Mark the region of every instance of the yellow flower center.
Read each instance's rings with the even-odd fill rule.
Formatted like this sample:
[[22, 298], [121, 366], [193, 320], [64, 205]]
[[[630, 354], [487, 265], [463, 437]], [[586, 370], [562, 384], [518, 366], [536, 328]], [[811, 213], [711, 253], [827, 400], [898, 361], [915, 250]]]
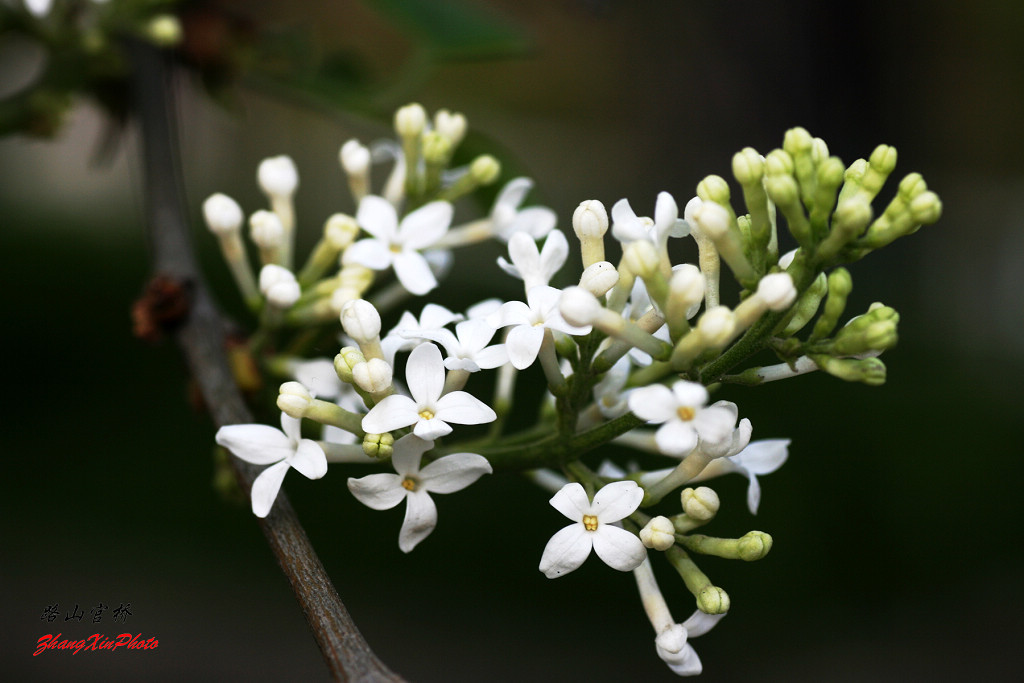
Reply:
[[694, 408], [687, 406], [682, 406], [677, 409], [677, 415], [681, 421], [691, 421], [695, 416], [695, 412]]
[[418, 414], [422, 419], [426, 420], [430, 420], [434, 418], [435, 414], [428, 409], [422, 409]]
[[401, 245], [399, 244], [390, 244], [389, 248], [391, 252], [397, 254], [402, 253], [403, 250]]
[[598, 518], [594, 515], [584, 515], [582, 521], [584, 526], [587, 531], [595, 531], [598, 527]]
[[405, 489], [409, 491], [415, 491], [418, 486], [418, 482], [414, 479], [410, 477], [406, 477], [401, 481], [401, 486]]

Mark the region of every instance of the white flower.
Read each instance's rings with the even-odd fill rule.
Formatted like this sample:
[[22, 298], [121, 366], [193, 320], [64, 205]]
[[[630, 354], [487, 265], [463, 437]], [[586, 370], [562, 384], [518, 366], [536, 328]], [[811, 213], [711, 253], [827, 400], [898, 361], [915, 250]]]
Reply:
[[462, 320], [463, 316], [453, 312], [438, 304], [428, 303], [423, 307], [419, 320], [408, 311], [404, 311], [398, 322], [381, 342], [385, 358], [393, 367], [395, 354], [399, 351], [409, 351], [422, 343], [427, 338], [419, 336], [420, 332], [436, 332], [452, 322]]
[[492, 369], [508, 363], [508, 355], [504, 344], [488, 345], [496, 330], [482, 319], [478, 318], [457, 323], [454, 335], [449, 329], [440, 329], [432, 332], [422, 331], [417, 334], [422, 337], [441, 344], [449, 354], [444, 360], [445, 367], [449, 370], [465, 370], [469, 372], [476, 372], [482, 369]]
[[445, 378], [444, 364], [439, 350], [434, 344], [423, 344], [412, 351], [406, 364], [406, 379], [412, 398], [396, 394], [387, 397], [372, 408], [362, 421], [362, 429], [368, 433], [379, 434], [414, 424], [414, 434], [422, 439], [432, 440], [450, 433], [452, 429], [448, 422], [459, 424], [478, 424], [490, 422], [496, 419], [496, 414], [492, 409], [473, 396], [463, 391], [455, 391], [442, 395]]
[[519, 206], [534, 184], [529, 178], [519, 177], [506, 184], [499, 194], [491, 211], [492, 231], [500, 240], [508, 242], [515, 233], [522, 232], [536, 239], [543, 237], [553, 229], [557, 221], [554, 211], [546, 207], [530, 207], [520, 210]]
[[748, 478], [747, 504], [752, 514], [756, 514], [760, 503], [761, 491], [757, 476], [773, 472], [782, 466], [788, 458], [789, 439], [768, 439], [752, 442], [737, 454], [724, 458], [715, 459], [697, 476], [693, 478], [692, 482], [702, 481], [731, 472], [737, 472]]
[[548, 578], [556, 578], [580, 567], [593, 549], [603, 562], [620, 571], [628, 571], [636, 568], [646, 557], [646, 550], [638, 537], [614, 524], [634, 512], [643, 500], [644, 492], [634, 481], [620, 481], [606, 485], [595, 494], [593, 502], [589, 500], [582, 486], [575, 482], [567, 484], [551, 498], [550, 504], [574, 522], [554, 534], [545, 547], [539, 568]]
[[732, 435], [737, 413], [722, 404], [705, 407], [708, 397], [707, 390], [698, 383], [681, 380], [675, 383], [671, 389], [663, 385], [653, 385], [636, 389], [629, 397], [629, 407], [638, 417], [652, 423], [663, 423], [654, 436], [660, 452], [667, 455], [684, 455], [693, 449], [700, 439], [713, 445]]
[[395, 273], [402, 285], [410, 292], [417, 295], [425, 294], [437, 286], [437, 281], [427, 261], [420, 252], [437, 242], [448, 230], [453, 211], [451, 203], [440, 201], [431, 202], [405, 216], [399, 224], [396, 210], [385, 198], [369, 194], [360, 202], [356, 217], [358, 225], [373, 237], [354, 242], [345, 253], [346, 261], [360, 264], [374, 270], [383, 270], [393, 265]]
[[654, 219], [638, 217], [633, 210], [626, 199], [621, 199], [613, 205], [611, 213], [613, 222], [612, 233], [615, 238], [624, 243], [642, 240], [647, 240], [659, 247], [664, 247], [669, 236], [681, 237], [688, 234], [688, 224], [678, 220], [678, 207], [673, 197], [668, 192], [660, 192], [657, 198]]
[[543, 248], [539, 251], [533, 237], [525, 233], [515, 233], [509, 240], [508, 246], [511, 264], [502, 257], [498, 257], [498, 264], [505, 272], [524, 281], [525, 292], [536, 286], [548, 285], [551, 279], [564, 264], [568, 256], [569, 249], [567, 239], [561, 231], [553, 231], [547, 236]]
[[702, 671], [702, 665], [698, 656], [687, 640], [703, 634], [710, 630], [726, 614], [709, 615], [698, 610], [682, 624], [675, 624], [659, 633], [656, 639], [656, 648], [658, 656], [664, 661], [675, 674], [682, 676], [699, 675]]
[[28, 11], [35, 16], [40, 18], [46, 16], [50, 11], [52, 4], [52, 0], [24, 0], [24, 3]]
[[632, 391], [624, 389], [632, 369], [629, 356], [624, 356], [608, 370], [603, 378], [593, 386], [594, 401], [602, 416], [608, 419], [614, 419], [628, 412], [628, 398]]
[[451, 493], [467, 487], [484, 474], [493, 472], [490, 464], [484, 457], [471, 453], [459, 453], [446, 455], [420, 469], [421, 456], [433, 447], [433, 441], [421, 439], [411, 434], [403, 437], [394, 443], [392, 462], [397, 474], [381, 473], [347, 480], [349, 489], [360, 502], [375, 510], [391, 509], [406, 500], [406, 511], [399, 538], [399, 549], [407, 553], [428, 536], [437, 524], [437, 509], [428, 493]]
[[255, 515], [262, 518], [267, 516], [278, 494], [285, 475], [291, 467], [310, 479], [319, 479], [327, 473], [327, 459], [321, 447], [314, 441], [301, 438], [301, 421], [282, 413], [281, 420], [282, 430], [260, 424], [246, 424], [221, 427], [215, 437], [217, 443], [231, 451], [236, 457], [256, 465], [270, 465], [253, 482], [251, 491], [252, 509]]
[[515, 326], [509, 332], [506, 338], [506, 347], [512, 365], [517, 369], [521, 370], [531, 365], [536, 359], [541, 346], [546, 328], [572, 335], [584, 335], [590, 332], [590, 326], [579, 327], [568, 324], [559, 312], [559, 303], [562, 291], [549, 286], [537, 286], [527, 292], [527, 303], [516, 301], [504, 303], [500, 309], [487, 317], [487, 323], [496, 328]]

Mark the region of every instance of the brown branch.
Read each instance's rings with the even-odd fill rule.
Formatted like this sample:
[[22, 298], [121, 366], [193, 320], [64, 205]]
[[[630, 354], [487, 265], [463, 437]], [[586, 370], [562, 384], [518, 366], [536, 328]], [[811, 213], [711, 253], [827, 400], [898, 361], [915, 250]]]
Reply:
[[[196, 264], [182, 201], [170, 59], [151, 45], [135, 40], [127, 45], [132, 64], [137, 111], [141, 125], [148, 233], [153, 249], [154, 280], [173, 283], [188, 299], [188, 309], [180, 323], [174, 326], [174, 335], [215, 423], [220, 426], [254, 421], [231, 375], [224, 350], [225, 322], [213, 302]], [[401, 681], [369, 648], [340, 599], [286, 497], [280, 493], [270, 515], [260, 522], [269, 544], [288, 579], [336, 681]], [[233, 457], [231, 461], [237, 479], [248, 496], [258, 469]]]

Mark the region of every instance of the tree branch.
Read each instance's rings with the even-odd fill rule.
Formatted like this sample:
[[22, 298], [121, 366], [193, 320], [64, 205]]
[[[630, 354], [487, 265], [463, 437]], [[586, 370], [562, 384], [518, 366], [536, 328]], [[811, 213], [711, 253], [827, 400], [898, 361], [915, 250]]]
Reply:
[[[196, 265], [182, 199], [170, 64], [167, 55], [138, 40], [126, 44], [132, 65], [137, 112], [141, 125], [148, 233], [153, 250], [154, 279], [169, 283], [184, 296], [187, 304], [182, 320], [174, 326], [174, 335], [215, 423], [220, 426], [253, 421], [230, 371], [224, 350], [225, 323], [213, 302]], [[402, 681], [371, 650], [347, 612], [285, 496], [280, 493], [269, 516], [260, 522], [269, 544], [288, 579], [336, 681]], [[258, 469], [235, 458], [230, 458], [236, 477], [247, 496]]]

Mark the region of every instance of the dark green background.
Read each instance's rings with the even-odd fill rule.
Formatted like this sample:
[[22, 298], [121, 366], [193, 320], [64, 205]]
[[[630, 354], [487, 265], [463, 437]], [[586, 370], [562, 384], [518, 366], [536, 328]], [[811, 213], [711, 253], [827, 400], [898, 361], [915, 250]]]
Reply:
[[[700, 564], [733, 597], [730, 615], [696, 644], [708, 680], [1017, 680], [1024, 670], [1021, 506], [1022, 450], [1014, 428], [1021, 416], [1024, 141], [1020, 126], [1024, 91], [1024, 10], [1012, 2], [554, 2], [488, 2], [524, 29], [534, 50], [518, 60], [453, 63], [427, 72], [392, 99], [460, 110], [530, 172], [565, 230], [578, 201], [628, 197], [638, 213], [649, 213], [661, 189], [685, 203], [704, 174], [728, 174], [730, 155], [746, 145], [769, 151], [791, 125], [805, 125], [847, 163], [884, 141], [900, 150], [899, 175], [919, 170], [945, 202], [943, 220], [854, 266], [853, 313], [880, 299], [901, 312], [900, 345], [886, 355], [889, 384], [873, 389], [818, 375], [729, 393], [761, 437], [792, 437], [789, 463], [764, 480], [761, 513], [753, 519], [744, 510], [744, 481], [734, 476], [716, 483], [725, 510], [708, 532], [735, 537], [754, 527], [773, 534], [776, 546], [765, 560], [751, 565], [708, 558]], [[148, 346], [130, 337], [129, 308], [148, 274], [135, 136], [128, 135], [110, 164], [93, 163], [103, 129], [95, 110], [83, 102], [56, 144], [19, 139], [0, 142], [6, 396], [2, 509], [0, 513], [0, 669], [20, 680], [183, 680], [323, 680], [328, 677], [306, 626], [248, 508], [224, 503], [211, 487], [213, 426], [190, 406], [186, 374], [172, 345]], [[322, 482], [289, 475], [285, 488], [356, 622], [382, 658], [410, 680], [673, 680], [658, 658], [630, 576], [612, 572], [593, 559], [569, 577], [549, 582], [536, 569], [545, 541], [564, 521], [541, 492], [513, 479], [487, 477], [463, 493], [438, 498], [441, 524], [409, 557], [396, 548], [401, 510], [375, 514], [355, 502], [345, 488], [346, 470], [333, 468]], [[251, 211], [262, 206], [254, 180], [256, 163], [266, 155], [292, 154], [300, 171], [299, 217], [307, 246], [327, 214], [352, 208], [336, 160], [337, 147], [354, 134], [368, 141], [388, 131], [242, 89], [225, 112], [182, 84], [184, 170], [193, 214], [208, 193], [226, 191]], [[313, 22], [309, 3], [292, 14], [268, 5], [250, 10], [298, 27], [311, 26], [323, 46], [351, 45], [384, 81], [411, 52], [403, 36], [361, 5], [342, 2]], [[125, 629], [160, 638], [156, 652], [30, 655], [39, 636], [55, 630], [80, 638], [94, 629], [62, 619], [76, 602], [87, 611], [98, 602], [133, 605]], [[498, 248], [458, 253], [456, 274], [441, 292], [459, 306], [477, 299], [481, 279], [515, 290], [492, 266]], [[197, 229], [204, 263], [225, 306], [239, 309], [210, 239]], [[656, 560], [674, 615], [682, 621], [693, 602]], [[53, 625], [39, 620], [44, 607], [57, 602], [62, 616]], [[107, 616], [100, 632], [120, 634]]]

